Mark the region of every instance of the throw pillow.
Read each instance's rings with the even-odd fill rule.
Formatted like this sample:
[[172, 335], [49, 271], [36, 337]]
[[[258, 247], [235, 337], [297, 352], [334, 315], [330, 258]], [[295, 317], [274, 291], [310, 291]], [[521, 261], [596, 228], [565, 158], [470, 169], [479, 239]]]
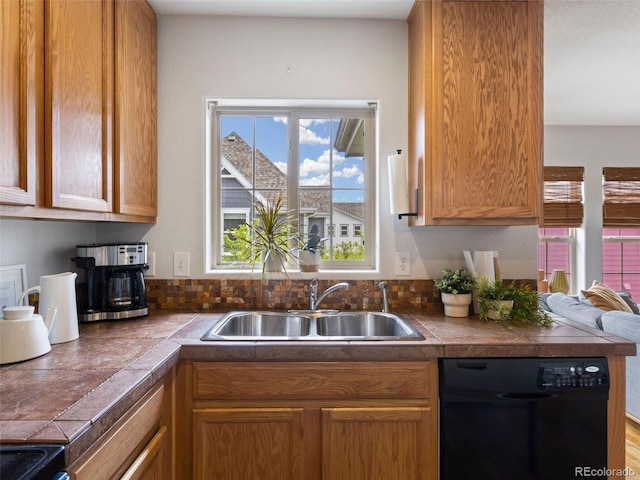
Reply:
[[595, 279], [592, 285], [588, 290], [581, 290], [582, 294], [589, 300], [592, 305], [603, 310], [609, 311], [616, 310], [633, 313], [628, 304], [617, 294], [610, 288], [604, 284], [596, 280]]
[[638, 306], [634, 300], [628, 292], [616, 292], [629, 306], [634, 314], [640, 314], [640, 310]]

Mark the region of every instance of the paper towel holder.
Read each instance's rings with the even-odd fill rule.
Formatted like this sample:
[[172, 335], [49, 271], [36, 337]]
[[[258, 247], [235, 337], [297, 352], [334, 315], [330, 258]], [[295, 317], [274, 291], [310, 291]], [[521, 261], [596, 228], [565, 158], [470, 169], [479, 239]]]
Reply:
[[419, 198], [419, 191], [417, 187], [414, 191], [414, 198], [415, 212], [403, 213], [398, 213], [398, 219], [400, 219], [405, 216], [409, 216], [418, 217], [419, 215], [417, 211], [418, 207], [417, 209]]
[[[390, 195], [392, 198], [392, 213], [396, 213], [400, 219], [405, 216], [419, 217], [418, 211], [419, 193], [418, 187], [414, 191], [414, 198], [415, 212], [393, 212], [394, 197], [400, 193], [408, 196], [408, 181], [406, 161], [406, 157], [402, 155], [404, 165], [403, 172], [396, 175], [401, 178], [394, 179], [391, 173], [392, 168], [391, 165], [391, 156], [389, 157], [390, 165]], [[397, 156], [401, 156], [402, 152], [401, 148], [396, 150]], [[403, 185], [398, 186], [396, 182], [398, 179]], [[408, 202], [405, 209], [409, 210], [410, 206]], [[406, 193], [402, 191], [406, 191]]]

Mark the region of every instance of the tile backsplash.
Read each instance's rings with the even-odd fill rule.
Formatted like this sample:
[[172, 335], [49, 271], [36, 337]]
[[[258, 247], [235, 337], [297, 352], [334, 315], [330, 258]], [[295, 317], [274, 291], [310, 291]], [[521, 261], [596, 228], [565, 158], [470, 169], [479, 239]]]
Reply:
[[[232, 310], [267, 309], [280, 310], [309, 308], [309, 280], [303, 280], [229, 280], [207, 279], [146, 279], [147, 301], [150, 309], [174, 309], [228, 311]], [[433, 280], [388, 280], [388, 298], [390, 309], [398, 311], [406, 310], [436, 312], [443, 310], [439, 292], [434, 286]], [[323, 299], [320, 308], [335, 308], [343, 310], [382, 310], [382, 293], [378, 286], [379, 280], [353, 280], [348, 282], [352, 286], [347, 290], [340, 290], [333, 292]], [[319, 280], [319, 293], [323, 291], [337, 281]]]
[[[252, 309], [266, 310], [309, 309], [309, 280], [246, 280], [230, 279], [226, 280], [212, 279], [146, 279], [147, 302], [150, 309], [206, 310], [217, 311], [246, 310]], [[430, 313], [444, 312], [439, 292], [431, 279], [411, 279], [409, 280], [387, 280], [389, 308], [393, 311], [410, 311]], [[323, 299], [320, 308], [333, 308], [343, 310], [382, 310], [382, 294], [378, 284], [381, 280], [351, 280], [349, 290], [336, 290]], [[319, 293], [337, 282], [334, 280], [319, 280]], [[537, 280], [527, 279], [525, 280], [514, 280], [516, 284], [528, 284], [535, 290]], [[506, 283], [513, 281], [502, 279]]]

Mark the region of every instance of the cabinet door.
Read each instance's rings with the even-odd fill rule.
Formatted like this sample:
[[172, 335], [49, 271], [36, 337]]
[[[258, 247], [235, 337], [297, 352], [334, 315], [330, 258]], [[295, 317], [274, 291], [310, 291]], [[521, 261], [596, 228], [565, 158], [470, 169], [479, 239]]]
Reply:
[[299, 408], [245, 408], [236, 409], [214, 409], [194, 410], [193, 415], [194, 432], [193, 443], [194, 479], [238, 480], [247, 479], [274, 480], [303, 479], [302, 471], [303, 463], [303, 411]]
[[330, 408], [322, 410], [322, 478], [326, 480], [351, 480], [356, 479], [379, 480], [435, 480], [438, 474], [437, 463], [437, 422], [431, 409], [424, 407], [394, 407], [390, 408]]
[[45, 65], [47, 121], [46, 138], [47, 157], [46, 174], [47, 202], [49, 207], [107, 212], [111, 211], [112, 193], [112, 160], [113, 62], [114, 27], [113, 22], [113, 3], [109, 0], [50, 0], [46, 5], [46, 34]]
[[115, 134], [116, 138], [115, 163], [115, 213], [153, 217], [157, 216], [157, 121], [156, 96], [156, 15], [145, 0], [116, 1], [116, 111]]
[[414, 187], [421, 186], [420, 217], [411, 223], [448, 225], [465, 224], [537, 224], [542, 213], [542, 1], [438, 1], [429, 2], [418, 1], [410, 18], [410, 153]]
[[0, 145], [0, 204], [35, 205], [38, 168], [37, 163], [42, 157], [42, 141], [44, 133], [41, 126], [43, 111], [41, 106], [43, 90], [43, 57], [42, 53], [43, 31], [43, 10], [42, 3], [30, 0], [2, 1], [0, 5], [1, 30], [0, 41], [0, 122], [1, 126]]

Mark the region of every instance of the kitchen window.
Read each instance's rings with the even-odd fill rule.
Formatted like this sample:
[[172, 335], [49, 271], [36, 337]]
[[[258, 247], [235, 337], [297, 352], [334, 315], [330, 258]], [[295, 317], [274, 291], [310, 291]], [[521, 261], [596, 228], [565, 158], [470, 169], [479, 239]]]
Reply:
[[575, 277], [572, 273], [576, 264], [575, 241], [575, 229], [582, 225], [584, 212], [584, 196], [583, 191], [584, 167], [560, 166], [544, 166], [544, 190], [543, 221], [539, 229], [538, 269], [544, 271], [544, 277], [549, 280], [553, 269], [565, 270], [571, 293], [576, 291]]
[[[373, 269], [375, 256], [371, 247], [376, 241], [363, 242], [365, 238], [373, 239], [375, 232], [373, 204], [375, 179], [375, 105], [365, 102], [300, 107], [275, 102], [219, 101], [208, 100], [207, 149], [209, 159], [207, 181], [208, 209], [207, 239], [209, 245], [207, 262], [211, 271], [251, 267], [239, 262], [237, 236], [247, 234], [246, 224], [254, 221], [254, 204], [277, 197], [280, 192], [285, 193], [287, 215], [291, 220], [291, 227], [303, 237], [316, 225], [322, 240], [320, 269]], [[339, 238], [334, 237], [335, 225], [339, 225]], [[298, 268], [293, 260], [287, 269]], [[300, 245], [290, 245], [293, 252]]]
[[544, 278], [550, 280], [553, 269], [560, 269], [565, 271], [570, 288], [570, 293], [576, 290], [575, 282], [573, 273], [575, 262], [575, 229], [571, 228], [539, 228], [538, 268], [544, 271]]
[[617, 291], [626, 291], [634, 298], [640, 298], [640, 228], [603, 228], [603, 282], [611, 288]]
[[605, 167], [602, 174], [603, 183], [603, 282], [616, 291], [626, 291], [636, 298], [640, 298], [640, 227], [640, 167]]

